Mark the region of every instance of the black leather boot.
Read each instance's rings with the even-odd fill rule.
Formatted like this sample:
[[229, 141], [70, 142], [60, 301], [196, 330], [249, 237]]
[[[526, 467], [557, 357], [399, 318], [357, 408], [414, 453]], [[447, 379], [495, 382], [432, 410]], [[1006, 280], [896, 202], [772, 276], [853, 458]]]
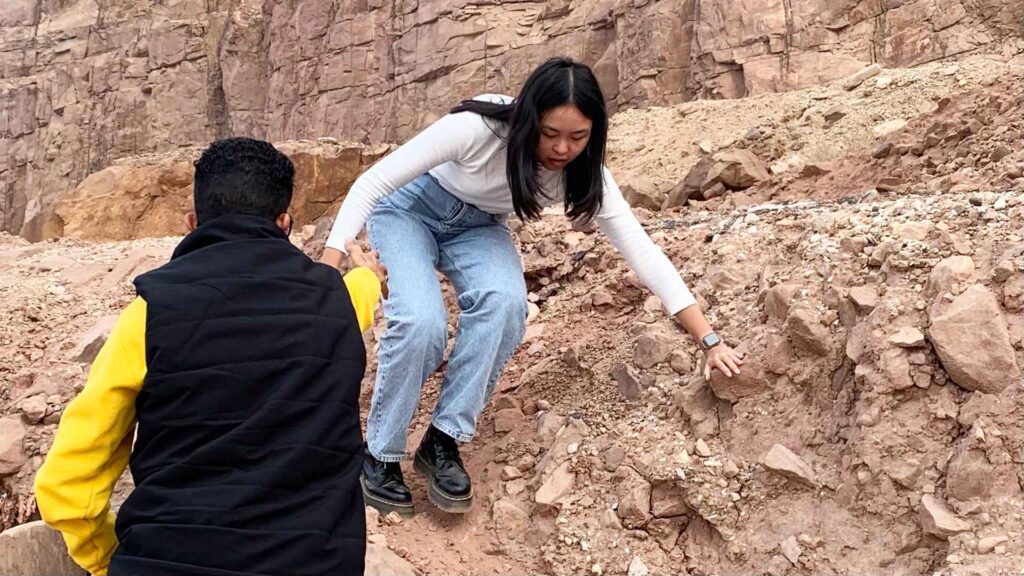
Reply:
[[360, 478], [365, 504], [377, 509], [383, 516], [393, 511], [404, 517], [411, 517], [414, 513], [411, 493], [405, 482], [399, 462], [382, 462], [376, 459], [369, 451], [364, 444], [364, 456], [362, 473]]
[[414, 465], [416, 470], [428, 479], [428, 496], [431, 502], [443, 511], [456, 514], [468, 512], [472, 505], [473, 493], [470, 478], [466, 472], [455, 440], [434, 427], [430, 426], [415, 455]]

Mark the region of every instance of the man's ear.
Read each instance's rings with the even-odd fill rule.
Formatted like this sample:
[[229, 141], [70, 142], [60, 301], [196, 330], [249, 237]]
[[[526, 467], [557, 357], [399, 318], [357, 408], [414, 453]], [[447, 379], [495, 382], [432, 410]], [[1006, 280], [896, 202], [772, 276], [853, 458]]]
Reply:
[[287, 235], [291, 234], [293, 223], [291, 215], [287, 213], [284, 213], [279, 215], [275, 221], [276, 225]]
[[189, 211], [185, 216], [185, 220], [188, 231], [191, 232], [195, 230], [198, 224], [197, 220], [197, 216], [195, 212]]

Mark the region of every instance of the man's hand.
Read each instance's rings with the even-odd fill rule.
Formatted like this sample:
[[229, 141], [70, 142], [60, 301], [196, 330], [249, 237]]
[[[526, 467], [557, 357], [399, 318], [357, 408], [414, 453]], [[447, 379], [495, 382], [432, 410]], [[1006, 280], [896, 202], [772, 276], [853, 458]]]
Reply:
[[381, 284], [381, 295], [386, 299], [389, 293], [387, 283], [388, 272], [386, 266], [380, 263], [378, 251], [364, 251], [363, 246], [359, 243], [353, 240], [346, 241], [346, 250], [348, 253], [347, 263], [349, 268], [364, 267], [368, 268], [375, 273]]

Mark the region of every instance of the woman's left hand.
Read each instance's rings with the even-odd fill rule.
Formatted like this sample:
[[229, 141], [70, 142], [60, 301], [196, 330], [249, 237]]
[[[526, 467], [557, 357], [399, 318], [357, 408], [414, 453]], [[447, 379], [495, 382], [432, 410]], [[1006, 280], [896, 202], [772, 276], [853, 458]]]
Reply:
[[705, 351], [705, 357], [704, 376], [706, 380], [710, 380], [713, 370], [719, 370], [727, 377], [740, 374], [740, 367], [743, 363], [743, 355], [723, 343]]

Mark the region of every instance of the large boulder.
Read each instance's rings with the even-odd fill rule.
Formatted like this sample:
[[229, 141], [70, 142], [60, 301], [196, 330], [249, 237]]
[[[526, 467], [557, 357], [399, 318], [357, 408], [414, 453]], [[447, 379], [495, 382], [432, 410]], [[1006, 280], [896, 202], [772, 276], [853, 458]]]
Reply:
[[1009, 385], [1019, 381], [1020, 373], [1005, 321], [995, 296], [984, 286], [975, 284], [971, 286], [947, 306], [937, 306], [932, 309], [928, 335], [946, 371], [954, 382], [967, 389], [988, 393], [998, 393]]

